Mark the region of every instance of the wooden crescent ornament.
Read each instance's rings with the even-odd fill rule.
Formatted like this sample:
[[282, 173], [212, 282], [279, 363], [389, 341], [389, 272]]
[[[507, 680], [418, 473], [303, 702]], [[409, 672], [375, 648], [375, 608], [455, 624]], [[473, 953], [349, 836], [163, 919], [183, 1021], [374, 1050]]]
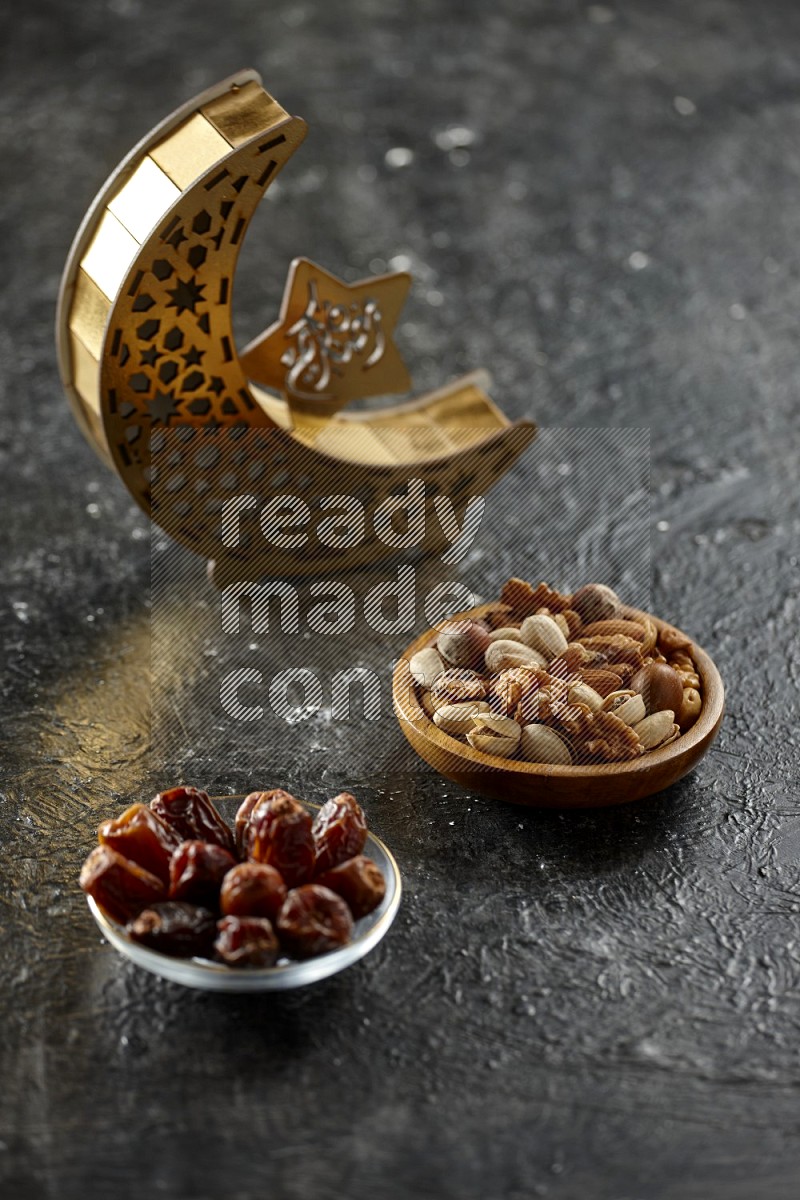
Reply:
[[[231, 295], [238, 254], [250, 219], [265, 191], [306, 136], [306, 123], [288, 114], [263, 89], [257, 72], [243, 70], [184, 105], [136, 146], [103, 186], [81, 225], [68, 257], [58, 302], [57, 338], [61, 376], [81, 428], [100, 456], [116, 470], [140, 506], [178, 542], [213, 561], [218, 584], [259, 575], [312, 574], [374, 562], [393, 551], [373, 533], [345, 551], [310, 529], [300, 552], [293, 537], [268, 540], [244, 520], [238, 536], [222, 538], [222, 515], [233, 496], [249, 496], [256, 512], [288, 495], [309, 507], [342, 494], [357, 497], [368, 519], [388, 495], [403, 493], [411, 479], [424, 479], [428, 507], [438, 493], [447, 495], [456, 511], [497, 482], [536, 435], [532, 421], [509, 422], [488, 397], [485, 374], [477, 372], [409, 402], [372, 412], [337, 411], [356, 396], [406, 389], [408, 379], [389, 339], [399, 296], [385, 289], [388, 277], [348, 286], [304, 259], [294, 263], [290, 282], [303, 272], [305, 302], [286, 330], [304, 321], [303, 339], [270, 358], [272, 327], [240, 357], [232, 334]], [[448, 545], [438, 520], [425, 520], [424, 550], [436, 552]], [[311, 376], [297, 369], [297, 354], [318, 357]], [[280, 394], [275, 396], [248, 379], [248, 372]], [[337, 298], [325, 290], [335, 284], [347, 291]], [[322, 370], [326, 386], [313, 391]]]

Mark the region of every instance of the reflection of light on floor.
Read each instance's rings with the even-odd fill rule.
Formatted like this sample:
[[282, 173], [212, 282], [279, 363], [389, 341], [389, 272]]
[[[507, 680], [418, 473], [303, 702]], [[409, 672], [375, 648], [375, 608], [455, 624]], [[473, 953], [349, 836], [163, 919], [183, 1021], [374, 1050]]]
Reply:
[[[34, 809], [46, 824], [85, 817], [87, 806], [100, 817], [108, 814], [112, 799], [126, 801], [140, 779], [143, 786], [149, 771], [150, 709], [150, 615], [145, 612], [117, 628], [103, 630], [95, 655], [70, 666], [63, 678], [50, 685], [48, 697], [49, 719], [39, 729], [40, 762], [66, 764], [76, 788], [56, 792], [37, 786]], [[120, 795], [120, 779], [124, 779], [125, 795]], [[68, 774], [61, 770], [59, 779]]]

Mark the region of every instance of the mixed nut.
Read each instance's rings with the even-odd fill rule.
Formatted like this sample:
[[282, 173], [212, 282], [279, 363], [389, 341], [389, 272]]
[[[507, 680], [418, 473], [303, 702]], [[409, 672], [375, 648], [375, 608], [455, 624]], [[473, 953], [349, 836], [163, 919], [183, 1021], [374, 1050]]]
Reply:
[[229, 828], [204, 791], [190, 787], [178, 787], [158, 794], [149, 805], [134, 804], [117, 818], [103, 822], [98, 829], [98, 846], [86, 857], [79, 884], [111, 919], [124, 925], [132, 940], [175, 957], [213, 958], [232, 967], [270, 967], [283, 956], [302, 960], [345, 945], [351, 938], [354, 922], [375, 909], [383, 900], [386, 885], [379, 867], [362, 854], [368, 830], [362, 809], [353, 796], [345, 792], [327, 801], [313, 818], [304, 805], [283, 789], [250, 793], [237, 812], [234, 832]]
[[628, 761], [673, 742], [695, 722], [703, 705], [702, 688], [689, 640], [672, 626], [658, 626], [646, 615], [628, 615], [615, 591], [603, 584], [591, 583], [565, 595], [542, 582], [536, 586], [514, 577], [504, 585], [499, 602], [479, 617], [444, 623], [429, 645], [412, 656], [408, 666], [424, 711], [443, 732], [468, 743], [477, 752], [495, 757], [564, 766]]

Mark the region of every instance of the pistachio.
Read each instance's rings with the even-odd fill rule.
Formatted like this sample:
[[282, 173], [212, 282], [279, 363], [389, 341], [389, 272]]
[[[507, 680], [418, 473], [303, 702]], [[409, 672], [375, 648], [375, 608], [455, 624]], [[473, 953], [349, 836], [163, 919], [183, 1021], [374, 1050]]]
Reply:
[[522, 730], [520, 725], [513, 719], [489, 713], [472, 716], [473, 727], [467, 734], [467, 741], [475, 749], [483, 753], [505, 758], [510, 757], [515, 753], [518, 747]]
[[433, 641], [411, 658], [405, 678], [419, 707], [440, 727], [489, 758], [521, 758], [530, 762], [561, 764], [622, 763], [669, 744], [696, 721], [704, 704], [703, 682], [695, 662], [692, 642], [676, 629], [637, 611], [623, 608], [614, 591], [604, 584], [589, 584], [568, 595], [514, 578], [504, 586], [499, 603], [482, 606], [482, 617], [455, 618], [439, 627]]
[[430, 688], [445, 670], [445, 665], [437, 651], [432, 645], [419, 651], [413, 655], [409, 662], [409, 670], [415, 682], [426, 688]]
[[522, 642], [522, 639], [519, 626], [504, 626], [492, 631], [489, 635], [489, 641], [492, 642], [500, 640], [506, 640]]
[[534, 614], [528, 617], [523, 621], [520, 631], [522, 641], [529, 647], [543, 655], [547, 663], [551, 661], [566, 650], [568, 644], [566, 636], [562, 630], [551, 616]]
[[681, 705], [678, 711], [678, 722], [682, 730], [689, 728], [695, 721], [699, 715], [702, 708], [702, 698], [699, 691], [693, 687], [688, 687], [683, 689]]
[[544, 656], [525, 644], [508, 639], [502, 639], [488, 644], [485, 656], [486, 668], [493, 674], [514, 666], [533, 666], [544, 667], [548, 664]]
[[670, 710], [662, 710], [653, 713], [637, 723], [633, 728], [645, 750], [652, 750], [671, 739], [674, 733], [675, 725], [674, 712]]
[[583, 681], [577, 681], [570, 686], [567, 698], [570, 705], [586, 709], [592, 712], [599, 711], [603, 706], [604, 702], [602, 696], [593, 688]]
[[682, 701], [683, 686], [679, 675], [669, 664], [652, 662], [644, 665], [633, 676], [630, 682], [632, 690], [642, 695], [647, 713], [651, 714], [663, 710], [670, 709], [674, 712], [679, 712]]
[[449, 622], [441, 628], [437, 638], [436, 648], [445, 660], [453, 666], [469, 668], [481, 666], [484, 651], [489, 643], [489, 635], [484, 624], [470, 619], [459, 621]]
[[523, 728], [520, 739], [520, 749], [522, 756], [526, 761], [540, 763], [558, 765], [572, 765], [572, 756], [570, 750], [565, 741], [552, 729], [547, 726], [539, 724], [530, 724]]
[[639, 694], [629, 689], [625, 689], [610, 693], [602, 703], [602, 710], [613, 714], [627, 725], [631, 726], [635, 725], [644, 719], [646, 715], [646, 709], [643, 697]]
[[473, 724], [475, 728], [479, 728], [505, 736], [514, 736], [519, 734], [521, 730], [517, 723], [509, 718], [497, 714], [490, 711], [473, 717]]
[[484, 682], [476, 672], [464, 669], [450, 668], [442, 673], [436, 680], [431, 689], [431, 699], [434, 707], [439, 708], [447, 704], [473, 700], [483, 700], [486, 690]]
[[604, 584], [592, 583], [578, 589], [571, 598], [569, 607], [578, 613], [585, 624], [598, 621], [614, 619], [618, 614], [621, 607], [619, 597], [611, 588]]
[[471, 718], [481, 713], [489, 712], [489, 704], [484, 701], [469, 701], [459, 703], [447, 704], [437, 709], [433, 719], [434, 723], [447, 734], [465, 734], [472, 728]]

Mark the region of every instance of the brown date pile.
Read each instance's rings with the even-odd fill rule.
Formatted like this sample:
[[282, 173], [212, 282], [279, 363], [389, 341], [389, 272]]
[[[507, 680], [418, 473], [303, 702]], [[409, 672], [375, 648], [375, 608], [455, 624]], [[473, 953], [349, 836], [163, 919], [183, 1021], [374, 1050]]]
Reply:
[[350, 942], [354, 921], [375, 910], [385, 895], [385, 882], [378, 866], [362, 854], [368, 831], [363, 811], [353, 796], [345, 792], [327, 801], [313, 819], [303, 804], [283, 789], [250, 793], [238, 809], [233, 833], [204, 792], [192, 787], [178, 787], [158, 794], [149, 805], [134, 804], [117, 818], [103, 822], [98, 829], [98, 846], [88, 855], [80, 875], [80, 886], [110, 918], [124, 925], [131, 939], [170, 956], [211, 958], [232, 967], [272, 967], [282, 956], [305, 960]]
[[444, 624], [429, 645], [412, 656], [408, 667], [424, 711], [445, 734], [465, 740], [476, 752], [497, 757], [564, 766], [629, 761], [673, 742], [695, 722], [703, 706], [702, 688], [690, 641], [677, 630], [625, 609], [615, 592], [604, 584], [591, 583], [565, 595], [540, 582], [537, 587], [514, 577], [505, 584], [499, 602], [477, 619], [468, 618]]

